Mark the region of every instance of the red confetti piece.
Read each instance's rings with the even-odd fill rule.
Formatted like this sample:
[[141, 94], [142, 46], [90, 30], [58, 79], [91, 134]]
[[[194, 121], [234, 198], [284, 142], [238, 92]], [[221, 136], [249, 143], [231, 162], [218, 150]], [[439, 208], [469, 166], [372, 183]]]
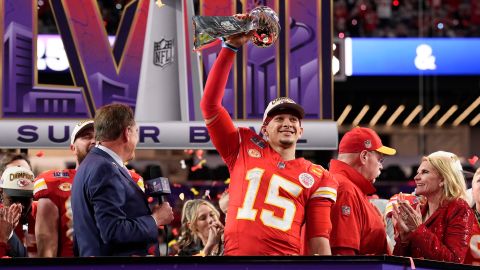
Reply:
[[44, 151], [40, 151], [35, 155], [40, 158], [44, 156], [45, 155]]
[[172, 233], [174, 236], [178, 236], [179, 234], [178, 228], [174, 228], [172, 229]]
[[178, 188], [182, 187], [182, 185], [177, 183], [175, 183], [172, 185], [176, 188]]
[[154, 199], [152, 198], [154, 197], [148, 197], [148, 201], [147, 199], [148, 203], [152, 203]]
[[473, 156], [469, 159], [468, 160], [471, 165], [474, 166], [474, 164], [478, 161], [479, 157], [475, 155]]
[[202, 160], [196, 165], [191, 167], [191, 171], [194, 172], [199, 169], [201, 169], [206, 162], [206, 160], [204, 159]]

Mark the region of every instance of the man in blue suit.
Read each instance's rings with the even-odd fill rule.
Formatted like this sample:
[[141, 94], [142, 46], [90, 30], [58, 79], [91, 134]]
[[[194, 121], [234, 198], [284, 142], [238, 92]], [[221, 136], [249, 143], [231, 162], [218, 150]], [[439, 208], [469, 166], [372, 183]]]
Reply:
[[74, 181], [71, 198], [74, 224], [74, 240], [78, 256], [136, 256], [159, 255], [158, 246], [158, 226], [170, 223], [173, 219], [173, 211], [169, 204], [165, 202], [150, 209], [145, 195], [139, 187], [132, 179], [124, 163], [134, 158], [134, 153], [139, 136], [133, 112], [129, 106], [122, 104], [111, 104], [103, 107], [98, 110], [94, 120], [95, 137], [98, 145], [92, 149], [78, 168]]

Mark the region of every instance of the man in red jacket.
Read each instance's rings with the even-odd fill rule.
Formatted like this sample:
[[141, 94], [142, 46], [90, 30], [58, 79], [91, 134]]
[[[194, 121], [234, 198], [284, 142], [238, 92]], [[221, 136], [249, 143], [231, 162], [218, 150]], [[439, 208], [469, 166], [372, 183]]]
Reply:
[[333, 255], [374, 255], [389, 254], [386, 235], [386, 231], [382, 216], [375, 206], [369, 202], [368, 196], [376, 192], [373, 184], [383, 168], [382, 164], [384, 155], [394, 155], [396, 150], [383, 145], [378, 135], [372, 130], [368, 128], [357, 127], [346, 133], [340, 142], [338, 158], [330, 161], [330, 171], [339, 184], [337, 200], [331, 211], [332, 231], [330, 238], [330, 243]]

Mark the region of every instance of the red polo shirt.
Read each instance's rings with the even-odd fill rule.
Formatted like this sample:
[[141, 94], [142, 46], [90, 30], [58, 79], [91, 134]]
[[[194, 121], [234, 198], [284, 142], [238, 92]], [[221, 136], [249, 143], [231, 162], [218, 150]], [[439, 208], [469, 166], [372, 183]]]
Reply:
[[338, 255], [349, 254], [348, 250], [353, 251], [358, 255], [376, 255], [389, 254], [385, 227], [382, 216], [374, 205], [370, 203], [367, 195], [373, 194], [376, 190], [372, 184], [354, 169], [345, 163], [337, 160], [331, 160], [330, 165], [330, 172], [337, 181], [339, 185], [338, 189], [337, 200], [333, 207], [331, 212], [332, 230], [330, 237], [330, 243], [333, 255]]

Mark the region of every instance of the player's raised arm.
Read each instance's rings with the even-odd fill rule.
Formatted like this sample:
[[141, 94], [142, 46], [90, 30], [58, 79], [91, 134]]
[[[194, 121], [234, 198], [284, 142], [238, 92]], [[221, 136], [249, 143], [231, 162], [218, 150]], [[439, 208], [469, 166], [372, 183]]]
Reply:
[[[223, 42], [223, 47], [218, 56], [209, 74], [201, 101], [200, 106], [213, 143], [223, 158], [225, 158], [233, 151], [238, 148], [238, 132], [226, 109], [221, 104], [224, 94], [226, 85], [231, 67], [235, 58], [236, 52], [239, 48], [249, 40], [252, 35], [251, 33], [242, 33], [230, 36]], [[244, 15], [239, 15], [239, 18], [244, 18]]]

